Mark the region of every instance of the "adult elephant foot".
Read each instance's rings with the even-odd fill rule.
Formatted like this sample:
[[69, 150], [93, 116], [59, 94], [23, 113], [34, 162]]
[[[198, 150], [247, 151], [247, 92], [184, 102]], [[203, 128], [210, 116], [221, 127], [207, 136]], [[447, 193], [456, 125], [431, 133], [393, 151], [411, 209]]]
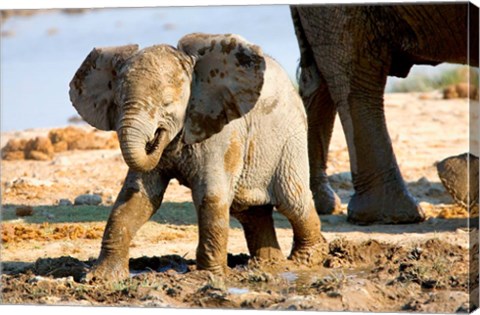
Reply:
[[360, 225], [379, 224], [406, 224], [422, 222], [425, 218], [425, 214], [413, 196], [408, 191], [405, 187], [399, 187], [398, 183], [391, 182], [380, 185], [361, 193], [356, 192], [352, 197], [348, 206], [348, 221], [352, 223]]
[[321, 215], [325, 215], [339, 212], [341, 209], [341, 201], [328, 182], [329, 181], [325, 181], [317, 184], [313, 184], [311, 188], [315, 205], [316, 212]]

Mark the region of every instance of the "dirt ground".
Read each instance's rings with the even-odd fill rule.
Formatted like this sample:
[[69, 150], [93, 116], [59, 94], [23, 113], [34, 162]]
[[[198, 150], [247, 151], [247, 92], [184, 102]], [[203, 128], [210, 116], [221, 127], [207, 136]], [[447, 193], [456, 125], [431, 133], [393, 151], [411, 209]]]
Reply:
[[[189, 190], [172, 180], [158, 214], [139, 231], [130, 247], [130, 280], [106, 285], [81, 283], [82, 275], [94, 262], [99, 252], [102, 234], [109, 209], [121, 187], [127, 168], [118, 149], [100, 150], [72, 150], [55, 153], [51, 161], [3, 160], [1, 164], [2, 212], [2, 233], [1, 256], [2, 267], [1, 290], [3, 304], [105, 305], [183, 308], [225, 308], [328, 311], [333, 310], [393, 312], [466, 312], [478, 307], [478, 244], [478, 226], [478, 209], [474, 215], [474, 224], [470, 224], [467, 212], [455, 204], [441, 184], [436, 172], [435, 161], [472, 150], [478, 153], [478, 142], [469, 142], [469, 120], [478, 117], [478, 111], [469, 109], [467, 100], [441, 100], [438, 93], [412, 94], [389, 94], [385, 96], [387, 122], [399, 165], [410, 190], [420, 202], [427, 215], [427, 221], [414, 225], [387, 225], [355, 226], [346, 222], [346, 208], [349, 197], [353, 192], [350, 180], [348, 154], [340, 123], [336, 123], [330, 153], [329, 173], [332, 184], [343, 201], [342, 213], [321, 216], [323, 234], [329, 243], [329, 252], [322, 265], [308, 268], [287, 261], [279, 263], [263, 263], [250, 260], [242, 231], [233, 220], [228, 246], [230, 268], [227, 277], [219, 278], [195, 268], [195, 252], [197, 241], [197, 227]], [[275, 218], [279, 242], [286, 257], [290, 250], [293, 235], [287, 220], [276, 213]], [[72, 201], [81, 194], [98, 194], [103, 202], [97, 206], [76, 206], [58, 203], [62, 198]], [[11, 139], [30, 139], [48, 134], [49, 130], [36, 130], [2, 133], [1, 148]], [[26, 205], [30, 216], [16, 216], [16, 210]]]

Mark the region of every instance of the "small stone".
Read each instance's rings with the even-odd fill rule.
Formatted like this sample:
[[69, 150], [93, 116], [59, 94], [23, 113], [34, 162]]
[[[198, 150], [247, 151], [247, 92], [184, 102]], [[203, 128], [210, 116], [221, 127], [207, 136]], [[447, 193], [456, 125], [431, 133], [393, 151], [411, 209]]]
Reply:
[[58, 203], [59, 206], [70, 206], [74, 204], [68, 199], [60, 199]]
[[115, 197], [112, 195], [109, 196], [108, 195], [105, 201], [105, 204], [108, 205], [112, 205], [115, 201]]
[[74, 203], [74, 205], [97, 205], [101, 203], [102, 201], [102, 197], [96, 194], [84, 194], [75, 198]]
[[430, 181], [425, 177], [421, 177], [421, 178], [417, 180], [417, 184], [422, 185], [428, 185], [426, 186], [430, 185]]
[[34, 212], [34, 209], [30, 206], [21, 206], [16, 208], [16, 215], [19, 217], [32, 216]]

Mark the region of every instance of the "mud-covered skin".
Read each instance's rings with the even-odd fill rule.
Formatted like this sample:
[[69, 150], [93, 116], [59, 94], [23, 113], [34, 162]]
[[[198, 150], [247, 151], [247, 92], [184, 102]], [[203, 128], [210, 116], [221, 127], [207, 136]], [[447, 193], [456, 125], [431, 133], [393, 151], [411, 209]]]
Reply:
[[[309, 185], [309, 175], [306, 115], [300, 98], [283, 69], [272, 59], [263, 55], [260, 48], [235, 35], [190, 34], [181, 39], [177, 49], [162, 44], [137, 51], [130, 46], [95, 50], [88, 56], [72, 80], [70, 93], [73, 104], [87, 121], [98, 128], [117, 129], [123, 156], [130, 169], [122, 189], [113, 208], [103, 237], [101, 254], [96, 265], [86, 278], [93, 280], [112, 280], [126, 277], [128, 273], [128, 247], [137, 230], [153, 215], [160, 205], [169, 180], [175, 178], [191, 189], [199, 226], [199, 242], [196, 255], [198, 268], [221, 274], [227, 269], [227, 246], [230, 214], [238, 218], [244, 228], [250, 255], [259, 259], [283, 259], [276, 237], [272, 217], [273, 207], [288, 218], [294, 230], [294, 243], [290, 258], [301, 263], [316, 264], [321, 262], [326, 251], [326, 243], [320, 232], [320, 221], [316, 213]], [[130, 57], [125, 57], [125, 52], [131, 52]]]
[[449, 157], [437, 163], [437, 171], [440, 179], [445, 188], [456, 202], [465, 208], [470, 209], [479, 203], [479, 158], [471, 154], [465, 153], [460, 155]]
[[237, 212], [232, 214], [242, 225], [245, 235], [249, 252], [255, 257], [261, 257], [268, 260], [283, 260], [284, 258], [275, 232], [273, 218], [272, 219], [273, 206], [268, 205], [266, 206], [260, 206], [250, 207], [249, 209]]
[[133, 171], [129, 171], [124, 184], [120, 192], [114, 205], [105, 229], [102, 241], [101, 252], [97, 262], [93, 269], [88, 273], [85, 279], [87, 281], [110, 281], [127, 278], [129, 275], [129, 249], [130, 243], [139, 228], [151, 218], [161, 204], [162, 198], [169, 181], [156, 172], [146, 173], [137, 173]]
[[429, 64], [434, 65], [444, 62], [460, 63], [478, 66], [479, 45], [478, 40], [478, 8], [468, 2], [455, 4], [389, 5], [336, 5], [290, 6], [301, 55], [300, 91], [307, 111], [309, 126], [309, 154], [311, 169], [311, 183], [317, 209], [321, 213], [332, 213], [338, 205], [337, 199], [326, 179], [327, 156], [336, 113], [338, 111], [348, 146], [352, 176], [355, 192], [348, 205], [348, 218], [350, 222], [361, 224], [383, 223], [398, 224], [419, 222], [425, 220], [425, 215], [413, 196], [408, 192], [398, 166], [386, 126], [383, 95], [388, 75], [405, 77], [414, 64]]

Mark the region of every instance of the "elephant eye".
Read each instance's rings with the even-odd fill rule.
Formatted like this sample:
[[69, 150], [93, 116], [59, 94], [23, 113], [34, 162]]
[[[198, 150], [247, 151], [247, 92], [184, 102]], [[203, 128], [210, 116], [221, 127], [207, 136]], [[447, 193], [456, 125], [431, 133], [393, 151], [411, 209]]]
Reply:
[[171, 96], [164, 96], [162, 99], [163, 105], [164, 107], [168, 107], [172, 105], [175, 101], [175, 98]]

